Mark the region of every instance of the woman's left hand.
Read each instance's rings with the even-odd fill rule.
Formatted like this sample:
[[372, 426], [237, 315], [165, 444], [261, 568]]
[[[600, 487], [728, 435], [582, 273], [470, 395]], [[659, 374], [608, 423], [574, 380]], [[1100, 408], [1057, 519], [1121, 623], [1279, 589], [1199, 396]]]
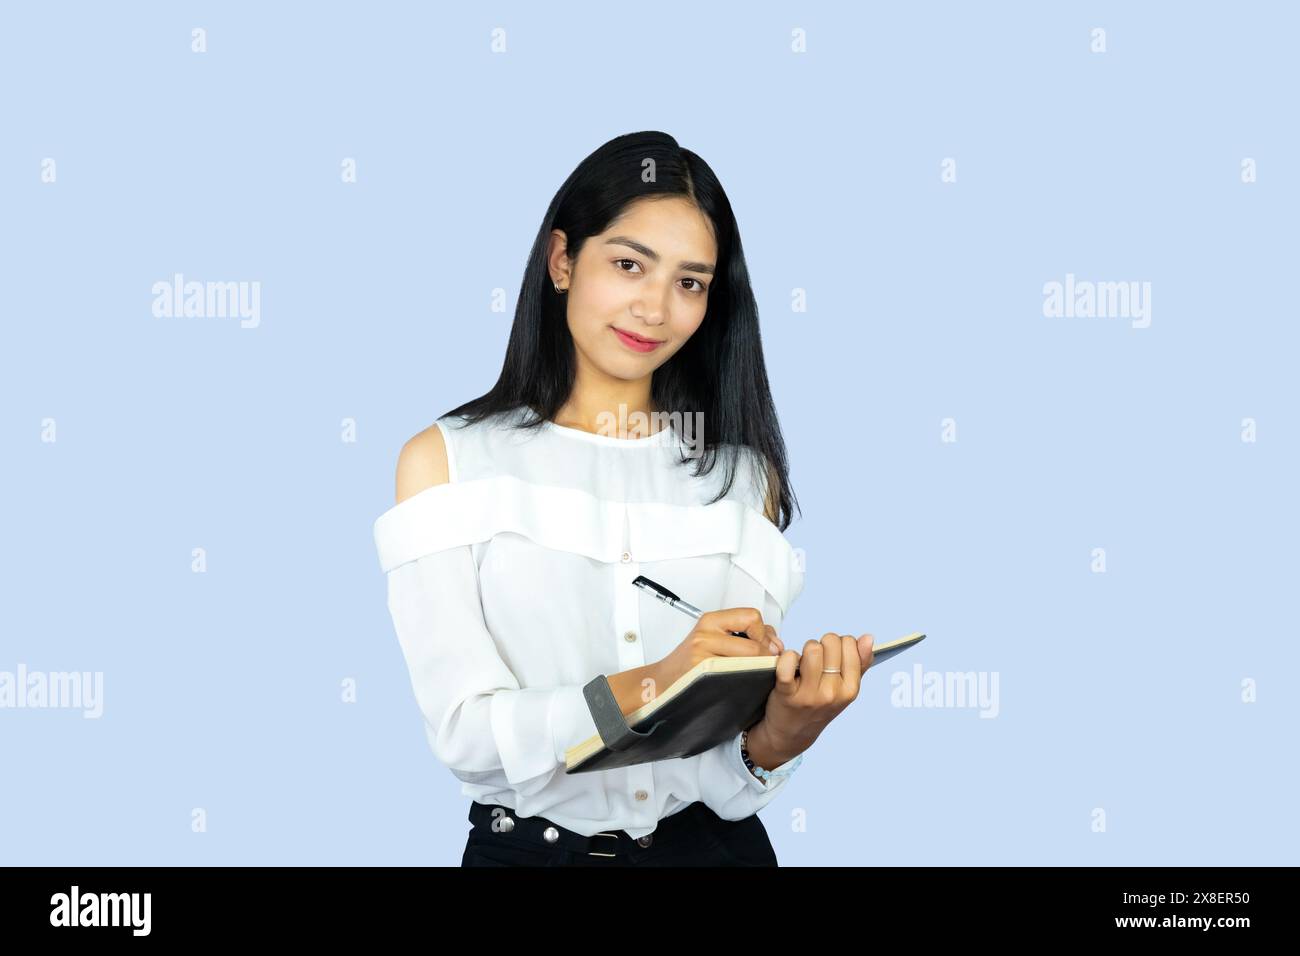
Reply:
[[858, 697], [862, 674], [870, 667], [873, 659], [873, 635], [865, 634], [858, 637], [828, 633], [819, 641], [810, 640], [805, 643], [802, 655], [788, 649], [780, 655], [776, 669], [776, 684], [767, 701], [764, 717], [750, 729], [750, 735], [768, 749], [767, 764], [759, 763], [769, 769], [789, 760], [808, 749], [828, 724]]

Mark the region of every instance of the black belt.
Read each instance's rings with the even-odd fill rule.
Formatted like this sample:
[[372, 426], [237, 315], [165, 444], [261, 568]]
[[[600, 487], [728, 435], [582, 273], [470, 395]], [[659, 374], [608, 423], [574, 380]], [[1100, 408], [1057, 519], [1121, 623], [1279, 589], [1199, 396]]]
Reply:
[[562, 847], [568, 850], [595, 856], [617, 856], [635, 850], [643, 850], [652, 846], [688, 846], [702, 847], [715, 838], [705, 835], [723, 821], [702, 802], [697, 801], [659, 821], [653, 832], [641, 837], [633, 837], [624, 830], [602, 831], [588, 837], [540, 816], [522, 817], [509, 807], [471, 801], [469, 816], [475, 832], [506, 842], [513, 839], [544, 847]]

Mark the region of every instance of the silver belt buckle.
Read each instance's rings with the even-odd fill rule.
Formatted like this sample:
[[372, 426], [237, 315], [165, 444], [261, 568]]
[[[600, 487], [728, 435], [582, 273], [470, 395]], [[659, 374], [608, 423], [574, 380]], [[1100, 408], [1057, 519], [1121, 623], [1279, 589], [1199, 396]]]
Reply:
[[[587, 855], [610, 857], [614, 857], [618, 854], [612, 853], [606, 853], [590, 850], [589, 850]], [[593, 835], [596, 836], [607, 836], [612, 837], [617, 841], [618, 837], [618, 833], [608, 832], [599, 832]]]

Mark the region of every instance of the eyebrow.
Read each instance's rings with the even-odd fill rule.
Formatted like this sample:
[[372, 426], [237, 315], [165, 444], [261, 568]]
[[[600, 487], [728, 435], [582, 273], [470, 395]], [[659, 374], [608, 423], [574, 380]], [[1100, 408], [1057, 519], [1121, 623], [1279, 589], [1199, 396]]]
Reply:
[[[660, 255], [645, 245], [629, 237], [621, 236], [615, 236], [606, 240], [604, 244], [619, 244], [627, 246], [657, 262], [661, 259]], [[714, 276], [714, 267], [703, 262], [689, 261], [681, 261], [678, 266], [683, 270], [703, 273]]]

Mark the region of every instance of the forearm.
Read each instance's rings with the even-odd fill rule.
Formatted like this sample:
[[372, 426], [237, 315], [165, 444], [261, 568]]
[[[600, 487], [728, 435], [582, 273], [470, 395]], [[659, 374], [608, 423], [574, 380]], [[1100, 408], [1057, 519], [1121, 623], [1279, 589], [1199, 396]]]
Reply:
[[804, 751], [793, 744], [774, 739], [765, 720], [761, 720], [750, 728], [746, 737], [746, 750], [755, 767], [771, 770], [791, 760]]
[[[622, 713], [625, 717], [651, 701], [660, 689], [658, 672], [656, 664], [650, 664], [628, 670], [606, 675], [609, 685]], [[647, 680], [651, 682], [647, 685], [643, 684]]]

